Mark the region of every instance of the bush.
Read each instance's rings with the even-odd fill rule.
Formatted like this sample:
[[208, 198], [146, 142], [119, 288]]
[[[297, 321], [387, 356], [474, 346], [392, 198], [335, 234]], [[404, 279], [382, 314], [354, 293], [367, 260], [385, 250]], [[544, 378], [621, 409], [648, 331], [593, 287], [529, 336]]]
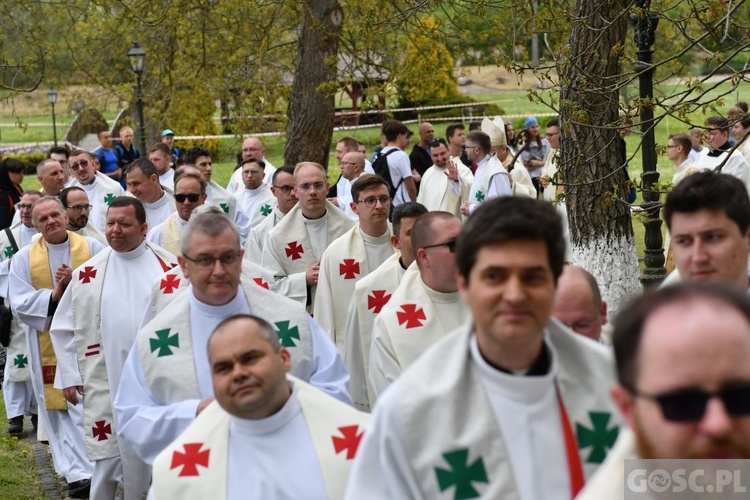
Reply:
[[36, 166], [47, 157], [46, 151], [36, 151], [38, 152], [22, 153], [16, 153], [4, 155], [4, 158], [13, 158], [23, 162], [26, 166], [25, 171], [25, 175], [32, 175], [36, 176]]

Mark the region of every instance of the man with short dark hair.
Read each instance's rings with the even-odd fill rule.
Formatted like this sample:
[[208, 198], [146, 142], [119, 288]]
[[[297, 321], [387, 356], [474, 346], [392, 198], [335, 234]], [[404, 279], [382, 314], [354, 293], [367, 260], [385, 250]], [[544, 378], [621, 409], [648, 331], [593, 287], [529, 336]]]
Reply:
[[172, 190], [174, 187], [174, 176], [175, 170], [170, 167], [172, 158], [168, 144], [160, 142], [151, 146], [148, 152], [148, 159], [153, 163], [156, 168], [160, 184], [166, 188]]
[[750, 190], [750, 166], [740, 151], [733, 150], [729, 142], [729, 134], [730, 126], [729, 122], [726, 118], [718, 116], [712, 116], [707, 119], [707, 125], [706, 142], [709, 151], [700, 157], [695, 166], [701, 170], [715, 169], [721, 165], [720, 172], [726, 174], [734, 176], [741, 180], [748, 190]]
[[[216, 401], [204, 410], [179, 438], [158, 456], [154, 464], [153, 497], [204, 500], [216, 496], [218, 492], [226, 492], [225, 498], [342, 498], [357, 447], [370, 417], [353, 409], [290, 375], [290, 352], [280, 343], [273, 325], [256, 316], [235, 315], [218, 324], [208, 341], [208, 358]], [[174, 463], [199, 441], [203, 453], [210, 453], [211, 467], [201, 468], [198, 476], [188, 476]]]
[[66, 146], [54, 146], [47, 151], [47, 158], [55, 160], [59, 162], [63, 168], [65, 182], [64, 186], [69, 187], [73, 181], [71, 178], [68, 160], [70, 156], [70, 152]]
[[115, 499], [118, 487], [124, 491], [124, 498], [142, 498], [149, 486], [149, 469], [117, 435], [118, 428], [113, 416], [112, 401], [116, 394], [126, 356], [134, 343], [141, 317], [150, 297], [152, 282], [167, 270], [176, 265], [176, 257], [160, 247], [146, 242], [144, 238], [148, 228], [145, 209], [138, 199], [122, 196], [112, 201], [107, 212], [106, 241], [110, 246], [79, 267], [70, 285], [63, 294], [50, 328], [50, 334], [58, 362], [59, 377], [68, 403], [83, 409], [83, 425], [89, 459], [94, 463], [90, 498]]
[[466, 144], [465, 126], [461, 123], [449, 124], [446, 130], [446, 138], [448, 142], [449, 150], [449, 155], [461, 161], [465, 166], [469, 167], [471, 163], [464, 148]]
[[[148, 463], [182, 433], [214, 399], [206, 347], [209, 335], [223, 319], [236, 314], [254, 314], [273, 324], [283, 344], [292, 354], [292, 374], [344, 402], [351, 403], [346, 387], [348, 377], [342, 361], [329, 337], [299, 304], [242, 277], [242, 251], [237, 230], [230, 220], [215, 207], [209, 206], [210, 211], [193, 214], [183, 234], [179, 262], [183, 275], [190, 283], [186, 290], [176, 295], [168, 305], [141, 327], [125, 364], [121, 381], [114, 403], [119, 438], [127, 440], [138, 456]], [[177, 284], [164, 283], [172, 290]]]
[[386, 157], [387, 164], [390, 175], [391, 191], [395, 191], [392, 203], [394, 208], [402, 203], [416, 200], [417, 190], [409, 157], [404, 151], [410, 141], [411, 132], [403, 123], [397, 120], [386, 120], [381, 129], [387, 145], [376, 155]]
[[430, 144], [430, 152], [433, 164], [422, 176], [421, 186], [417, 198], [417, 202], [422, 204], [430, 211], [444, 211], [460, 217], [460, 207], [463, 202], [467, 201], [474, 177], [470, 169], [463, 164], [457, 157], [451, 157], [444, 139], [436, 138]]
[[43, 197], [34, 202], [31, 215], [33, 223], [42, 236], [18, 252], [11, 261], [9, 284], [11, 303], [20, 320], [26, 324], [26, 336], [29, 349], [29, 364], [32, 370], [32, 383], [37, 400], [39, 413], [46, 430], [55, 467], [64, 477], [68, 484], [69, 495], [74, 498], [87, 497], [93, 468], [86, 454], [81, 409], [68, 404], [62, 392], [54, 386], [57, 364], [49, 334], [50, 321], [66, 288], [74, 276], [73, 270], [104, 249], [104, 245], [93, 239], [80, 236], [65, 229], [67, 223], [64, 209], [60, 201], [53, 197]]
[[105, 230], [106, 213], [110, 203], [117, 197], [124, 195], [125, 191], [118, 182], [95, 170], [93, 154], [83, 150], [74, 150], [71, 154], [69, 164], [74, 180], [72, 185], [82, 188], [86, 193], [92, 207], [89, 214], [90, 221], [95, 228], [101, 232]]
[[268, 217], [273, 211], [276, 200], [270, 190], [269, 185], [263, 182], [264, 176], [265, 163], [259, 159], [252, 157], [242, 161], [240, 168], [245, 189], [239, 190], [235, 193], [235, 198], [237, 202], [237, 209], [243, 213], [246, 218], [250, 221], [250, 228], [255, 227]]
[[[374, 401], [372, 388], [368, 378], [369, 369], [372, 327], [376, 317], [391, 298], [406, 272], [415, 259], [411, 241], [412, 229], [417, 219], [427, 213], [427, 208], [416, 202], [407, 202], [394, 209], [392, 216], [392, 235], [390, 241], [396, 252], [376, 269], [356, 283], [349, 305], [345, 329], [347, 333], [344, 343], [344, 361], [350, 374], [349, 388], [355, 407], [364, 411], [370, 411], [370, 400]], [[416, 272], [412, 266], [412, 272]]]
[[364, 173], [352, 185], [352, 197], [351, 208], [358, 216], [358, 223], [342, 235], [330, 243], [321, 258], [320, 271], [315, 300], [315, 318], [331, 336], [342, 354], [347, 333], [346, 322], [348, 304], [353, 292], [356, 282], [377, 268], [395, 252], [390, 242], [391, 233], [388, 221], [391, 201], [387, 182], [379, 176]]
[[750, 115], [746, 114], [732, 124], [732, 134], [739, 145], [738, 148], [742, 153], [746, 160], [750, 163], [750, 140], [747, 139], [750, 135]]
[[472, 130], [467, 136], [466, 150], [469, 160], [477, 164], [468, 200], [463, 202], [460, 209], [462, 215], [469, 216], [482, 202], [489, 199], [488, 195], [491, 188], [499, 195], [511, 195], [513, 191], [510, 177], [501, 162], [492, 155], [492, 144], [489, 134], [479, 130]]
[[750, 253], [750, 199], [744, 185], [735, 177], [725, 174], [719, 174], [709, 171], [690, 175], [680, 182], [667, 196], [664, 208], [664, 216], [669, 230], [677, 273], [674, 278], [683, 280], [726, 284], [743, 291], [748, 289], [748, 257]]
[[[500, 197], [481, 204], [468, 220], [455, 243], [459, 291], [471, 311], [473, 321], [433, 345], [394, 382], [377, 403], [373, 420], [355, 463], [346, 498], [437, 498], [468, 493], [482, 498], [573, 498], [605, 457], [617, 436], [619, 419], [607, 391], [613, 381], [611, 359], [608, 349], [580, 337], [550, 318], [557, 280], [563, 269], [565, 248], [560, 217], [550, 204], [530, 198]], [[417, 326], [426, 320], [417, 307], [402, 310], [400, 322]], [[449, 479], [459, 467], [472, 469], [461, 485]]]
[[126, 187], [123, 179], [124, 175], [124, 171], [120, 168], [117, 154], [112, 146], [111, 132], [108, 130], [100, 130], [97, 135], [100, 145], [93, 152], [98, 159], [99, 167], [99, 171], [104, 174], [120, 183], [122, 187]]
[[405, 275], [389, 301], [381, 310], [373, 324], [369, 368], [369, 380], [375, 396], [369, 401], [372, 405], [393, 382], [431, 346], [449, 333], [462, 326], [470, 317], [469, 309], [461, 299], [456, 278], [456, 258], [455, 251], [456, 239], [463, 225], [456, 215], [447, 212], [433, 211], [422, 216], [415, 222], [412, 232], [412, 248], [418, 270]]
[[89, 223], [89, 217], [92, 207], [86, 193], [82, 188], [76, 186], [72, 186], [64, 189], [60, 194], [59, 198], [65, 209], [68, 221], [67, 226], [67, 230], [71, 231], [83, 236], [91, 237], [99, 241], [103, 244], [107, 244], [105, 236], [95, 227]]
[[685, 284], [666, 288], [641, 296], [620, 312], [614, 328], [614, 350], [617, 366], [618, 384], [612, 388], [612, 395], [629, 427], [622, 432], [604, 464], [577, 498], [586, 500], [623, 499], [629, 490], [625, 483], [624, 464], [626, 459], [688, 459], [697, 464], [705, 464], [715, 458], [750, 460], [750, 363], [750, 305], [744, 292], [723, 287]]
[[125, 173], [129, 192], [143, 204], [146, 210], [148, 225], [154, 227], [165, 221], [176, 208], [173, 195], [169, 193], [161, 186], [155, 165], [148, 158], [140, 158], [129, 165]]

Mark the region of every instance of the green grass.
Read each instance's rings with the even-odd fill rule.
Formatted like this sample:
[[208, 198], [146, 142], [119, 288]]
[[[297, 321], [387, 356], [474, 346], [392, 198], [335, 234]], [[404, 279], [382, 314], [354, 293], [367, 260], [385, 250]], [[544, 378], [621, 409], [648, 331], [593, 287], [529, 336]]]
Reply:
[[0, 441], [0, 498], [17, 500], [30, 499], [40, 499], [46, 497], [37, 473], [30, 442], [26, 440], [19, 440], [8, 435], [8, 421], [5, 415], [4, 401], [0, 398]]

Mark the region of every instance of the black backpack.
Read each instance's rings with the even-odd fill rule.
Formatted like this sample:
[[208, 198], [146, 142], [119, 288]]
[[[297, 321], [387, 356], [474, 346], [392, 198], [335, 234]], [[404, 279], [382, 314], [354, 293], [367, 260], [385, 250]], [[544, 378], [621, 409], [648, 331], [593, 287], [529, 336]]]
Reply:
[[387, 156], [393, 152], [397, 151], [399, 149], [395, 148], [385, 153], [378, 152], [372, 164], [372, 167], [376, 175], [378, 175], [387, 181], [390, 188], [390, 195], [392, 200], [394, 199], [397, 192], [403, 181], [403, 177], [399, 182], [398, 185], [394, 186], [391, 175], [389, 166], [388, 165]]

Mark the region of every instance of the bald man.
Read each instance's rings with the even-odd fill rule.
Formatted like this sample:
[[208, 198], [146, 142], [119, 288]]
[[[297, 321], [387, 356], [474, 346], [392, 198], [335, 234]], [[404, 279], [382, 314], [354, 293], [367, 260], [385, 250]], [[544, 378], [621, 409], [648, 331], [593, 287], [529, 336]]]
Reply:
[[601, 340], [602, 327], [607, 321], [607, 303], [602, 300], [600, 290], [595, 278], [583, 268], [570, 265], [566, 265], [558, 282], [553, 312], [553, 316], [575, 332], [598, 342]]

